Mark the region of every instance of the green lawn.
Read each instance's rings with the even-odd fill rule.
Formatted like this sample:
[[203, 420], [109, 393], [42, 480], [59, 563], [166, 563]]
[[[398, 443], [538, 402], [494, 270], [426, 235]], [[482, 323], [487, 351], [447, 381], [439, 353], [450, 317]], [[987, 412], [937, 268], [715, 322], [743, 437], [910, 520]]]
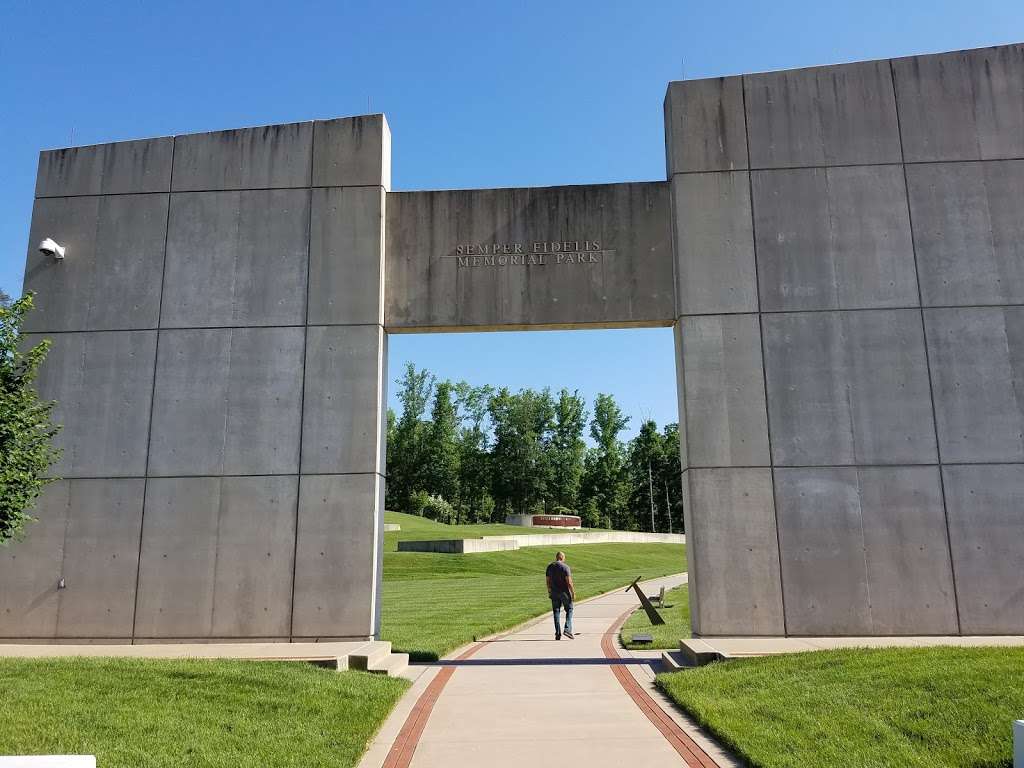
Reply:
[[[620, 640], [627, 649], [678, 649], [680, 638], [691, 637], [688, 589], [686, 584], [666, 592], [666, 608], [657, 610], [665, 621], [664, 625], [653, 626], [642, 608], [638, 609], [625, 623], [620, 633]], [[631, 641], [632, 635], [637, 633], [647, 633], [653, 636], [653, 644], [636, 644]], [[657, 595], [648, 595], [653, 598]]]
[[[446, 526], [420, 518], [387, 513], [386, 522], [398, 522], [404, 527], [400, 533], [385, 533], [382, 634], [398, 650], [410, 652], [414, 659], [432, 660], [476, 638], [496, 633], [551, 609], [545, 590], [544, 569], [554, 558], [557, 547], [535, 547], [516, 551], [460, 555], [395, 551], [398, 538], [454, 538], [515, 532], [522, 533], [531, 530], [500, 525]], [[573, 570], [579, 600], [630, 584], [638, 575], [650, 578], [686, 571], [685, 546], [660, 544], [596, 544], [562, 547]]]
[[305, 664], [247, 661], [67, 659], [53, 660], [0, 659], [0, 754], [95, 754], [101, 768], [178, 768], [182, 766], [283, 767], [334, 766], [346, 768], [357, 764], [366, 746], [409, 683], [405, 680], [354, 672], [337, 673]]
[[961, 767], [1011, 768], [1012, 762], [1012, 721], [1024, 716], [1024, 648], [918, 648], [814, 652], [731, 661], [659, 676], [658, 683], [671, 697], [741, 757], [762, 768], [814, 767], [819, 768], [874, 768], [878, 766], [916, 768]]

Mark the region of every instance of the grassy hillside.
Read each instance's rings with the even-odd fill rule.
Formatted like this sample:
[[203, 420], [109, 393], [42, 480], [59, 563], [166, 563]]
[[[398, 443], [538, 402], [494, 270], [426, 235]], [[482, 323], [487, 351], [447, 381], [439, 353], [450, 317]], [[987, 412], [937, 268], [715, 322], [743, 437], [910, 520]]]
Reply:
[[[412, 516], [387, 513], [386, 521], [402, 524], [402, 532], [385, 534], [382, 638], [391, 641], [397, 650], [408, 651], [417, 659], [435, 659], [473, 639], [504, 630], [550, 609], [545, 586], [544, 571], [558, 547], [538, 547], [515, 551], [461, 555], [394, 551], [399, 538], [457, 538], [527, 532], [531, 529], [499, 525], [449, 526]], [[579, 600], [628, 584], [639, 575], [648, 578], [686, 571], [685, 545], [646, 544], [595, 544], [562, 547], [573, 570]]]

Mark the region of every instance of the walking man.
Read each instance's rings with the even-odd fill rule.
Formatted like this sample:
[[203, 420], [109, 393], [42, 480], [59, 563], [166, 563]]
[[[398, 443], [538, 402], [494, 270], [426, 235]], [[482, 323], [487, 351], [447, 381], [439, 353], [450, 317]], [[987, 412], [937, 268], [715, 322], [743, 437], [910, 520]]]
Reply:
[[560, 613], [563, 606], [566, 612], [564, 635], [569, 639], [574, 639], [572, 628], [573, 605], [575, 598], [575, 592], [570, 568], [565, 562], [565, 553], [560, 551], [556, 555], [556, 560], [547, 566], [546, 573], [547, 589], [551, 600], [555, 630], [555, 639], [559, 641], [564, 633], [560, 621]]

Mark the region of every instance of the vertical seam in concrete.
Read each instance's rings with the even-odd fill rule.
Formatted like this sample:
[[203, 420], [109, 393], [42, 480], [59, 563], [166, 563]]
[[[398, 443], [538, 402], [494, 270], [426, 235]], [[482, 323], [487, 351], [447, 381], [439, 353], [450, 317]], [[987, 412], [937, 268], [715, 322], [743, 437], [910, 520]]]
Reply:
[[[72, 497], [72, 486], [74, 481], [69, 479], [65, 481], [67, 484], [67, 491], [66, 502], [64, 512], [64, 532], [61, 544], [61, 558], [60, 571], [58, 577], [60, 579], [64, 578], [64, 574], [66, 561], [66, 554], [68, 539], [68, 530], [70, 526], [71, 507]], [[54, 615], [53, 636], [59, 638], [60, 623], [60, 619], [62, 611], [64, 592], [58, 588], [57, 595], [57, 602]]]
[[757, 301], [757, 317], [761, 355], [762, 382], [764, 392], [766, 425], [769, 466], [772, 495], [779, 573], [780, 600], [782, 608], [783, 635], [788, 636], [781, 548], [780, 528], [778, 518], [778, 509], [774, 470], [775, 470], [772, 447], [765, 347], [757, 252], [755, 204], [753, 188], [753, 172], [750, 154], [750, 144], [746, 95], [747, 76], [743, 76], [741, 82], [741, 91], [743, 107], [745, 142], [746, 146], [749, 204], [750, 210], [752, 245], [754, 264], [755, 293]]
[[293, 555], [289, 626], [289, 640], [294, 641], [295, 592], [297, 569], [297, 553], [299, 530], [299, 516], [301, 501], [302, 476], [303, 432], [305, 416], [304, 410], [305, 406], [304, 400], [309, 334], [309, 312], [312, 216], [314, 203], [312, 183], [314, 171], [315, 141], [315, 120], [311, 132], [309, 189], [308, 187], [306, 279], [303, 333], [298, 442], [298, 458], [296, 496], [293, 532]]
[[146, 453], [143, 481], [142, 508], [140, 518], [137, 568], [132, 618], [131, 643], [135, 642], [139, 586], [141, 571], [141, 559], [150, 467], [153, 413], [155, 406], [155, 391], [157, 376], [162, 318], [162, 305], [166, 282], [167, 248], [169, 237], [169, 223], [173, 183], [173, 167], [176, 137], [171, 138], [171, 157], [166, 195], [167, 199], [167, 211], [165, 217], [165, 226], [161, 280], [158, 302], [158, 311], [156, 321], [154, 356], [152, 364], [153, 376], [151, 387], [151, 398], [147, 428]]
[[898, 96], [896, 92], [896, 78], [892, 59], [889, 59], [889, 68], [892, 81], [897, 125], [901, 156], [901, 166], [903, 173], [905, 198], [907, 210], [918, 295], [918, 308], [929, 388], [936, 454], [937, 470], [946, 531], [947, 550], [949, 558], [955, 612], [958, 634], [962, 634], [955, 561], [953, 557], [948, 507], [946, 496], [941, 448], [937, 426], [937, 413], [928, 342], [928, 337], [924, 314], [924, 308], [916, 246], [915, 229], [909, 198], [909, 186], [905, 156]]

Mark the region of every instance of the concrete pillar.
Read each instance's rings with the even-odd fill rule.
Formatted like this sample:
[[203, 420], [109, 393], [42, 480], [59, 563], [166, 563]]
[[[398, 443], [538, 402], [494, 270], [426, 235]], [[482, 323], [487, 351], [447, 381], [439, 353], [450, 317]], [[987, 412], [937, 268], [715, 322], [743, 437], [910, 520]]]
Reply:
[[[383, 328], [383, 235], [385, 194], [390, 184], [390, 134], [382, 114], [46, 152], [41, 155], [25, 287], [37, 291], [39, 310], [28, 318], [29, 342], [50, 337], [54, 346], [38, 380], [42, 395], [57, 400], [63, 461], [53, 470], [63, 478], [47, 488], [26, 542], [0, 555], [0, 593], [0, 637], [151, 640], [364, 638], [378, 635], [382, 537], [386, 364], [386, 335]], [[46, 236], [69, 246], [62, 263], [37, 253], [33, 245]]]
[[701, 634], [875, 634], [1018, 633], [1024, 629], [1019, 574], [1024, 562], [1019, 504], [1024, 488], [1024, 412], [1014, 391], [1019, 375], [1024, 324], [1018, 305], [1024, 288], [1020, 217], [1012, 203], [1023, 193], [1024, 47], [1016, 45], [957, 53], [671, 84], [666, 99], [667, 156], [674, 206], [680, 411], [694, 629]]

